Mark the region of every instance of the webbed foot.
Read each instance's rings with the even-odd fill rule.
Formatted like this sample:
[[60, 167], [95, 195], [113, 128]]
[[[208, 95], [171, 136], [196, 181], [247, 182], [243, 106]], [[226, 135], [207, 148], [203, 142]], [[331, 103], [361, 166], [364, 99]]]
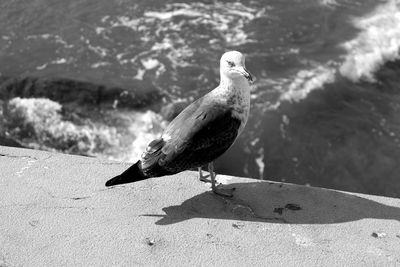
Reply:
[[213, 162], [212, 162], [208, 164], [208, 168], [210, 175], [212, 187], [212, 191], [218, 195], [226, 197], [233, 197], [233, 192], [235, 189], [236, 188], [227, 189], [221, 188], [221, 184], [220, 183], [217, 187], [215, 178], [216, 174], [214, 172]]
[[235, 189], [236, 188], [231, 188], [227, 189], [221, 188], [221, 185], [217, 186], [216, 186], [212, 188], [212, 190], [215, 194], [225, 197], [233, 197], [233, 192]]

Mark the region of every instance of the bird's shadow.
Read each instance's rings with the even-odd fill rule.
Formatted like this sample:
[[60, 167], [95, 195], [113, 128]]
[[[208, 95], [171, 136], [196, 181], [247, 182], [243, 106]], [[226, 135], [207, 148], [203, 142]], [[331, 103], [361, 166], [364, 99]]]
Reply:
[[161, 217], [156, 223], [158, 225], [168, 225], [195, 218], [225, 219], [271, 223], [312, 224], [330, 224], [354, 221], [367, 218], [388, 219], [400, 221], [400, 208], [380, 203], [378, 197], [376, 201], [348, 193], [325, 189], [286, 184], [263, 182], [251, 182], [249, 183], [236, 183], [227, 185], [226, 188], [235, 187], [234, 198], [225, 198], [209, 192], [205, 192], [188, 199], [178, 206], [171, 206], [163, 208], [165, 215], [155, 214], [144, 214], [141, 216]]

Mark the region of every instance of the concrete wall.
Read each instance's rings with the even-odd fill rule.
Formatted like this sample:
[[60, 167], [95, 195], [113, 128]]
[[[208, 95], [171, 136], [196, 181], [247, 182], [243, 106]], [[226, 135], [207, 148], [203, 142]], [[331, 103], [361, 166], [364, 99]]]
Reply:
[[91, 158], [0, 146], [0, 266], [54, 266], [167, 265], [242, 266], [246, 265], [317, 266], [334, 265], [338, 266], [361, 265], [393, 266], [400, 265], [400, 199], [396, 199], [287, 184], [218, 175], [217, 179], [228, 187], [236, 187], [233, 198], [220, 197], [210, 192], [210, 185], [199, 181], [195, 172], [189, 172], [108, 188], [103, 187], [106, 180], [126, 169], [130, 165]]

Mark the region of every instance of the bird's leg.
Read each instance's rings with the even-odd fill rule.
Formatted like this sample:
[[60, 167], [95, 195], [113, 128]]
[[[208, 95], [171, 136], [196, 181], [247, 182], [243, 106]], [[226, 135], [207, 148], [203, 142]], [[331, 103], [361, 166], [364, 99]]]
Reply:
[[198, 167], [199, 173], [199, 177], [200, 181], [207, 183], [211, 183], [211, 180], [207, 179], [205, 179], [211, 175], [207, 175], [203, 176], [202, 167]]
[[210, 174], [212, 186], [212, 191], [217, 194], [221, 196], [228, 197], [233, 197], [233, 194], [232, 194], [235, 189], [236, 188], [228, 189], [224, 189], [219, 187], [221, 186], [216, 186], [216, 182], [215, 177], [216, 176], [214, 172], [213, 162], [210, 162], [208, 165], [208, 169]]
[[198, 167], [199, 173], [199, 177], [200, 181], [208, 183], [208, 182], [212, 182], [210, 180], [206, 179], [208, 176], [209, 175], [203, 176], [202, 167]]

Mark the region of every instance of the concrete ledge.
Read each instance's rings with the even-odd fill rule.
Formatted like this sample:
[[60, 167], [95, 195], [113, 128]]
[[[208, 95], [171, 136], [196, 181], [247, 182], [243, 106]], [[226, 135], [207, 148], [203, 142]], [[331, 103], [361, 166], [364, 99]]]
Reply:
[[209, 185], [198, 181], [196, 172], [185, 172], [177, 175], [148, 180], [111, 188], [104, 188], [104, 181], [126, 169], [130, 165], [90, 158], [0, 146], [0, 266], [68, 266], [153, 265], [186, 266], [190, 265], [231, 266], [267, 265], [300, 266], [400, 265], [400, 199], [395, 199], [287, 184], [218, 175], [219, 181], [236, 190], [232, 199], [223, 198], [210, 193]]

